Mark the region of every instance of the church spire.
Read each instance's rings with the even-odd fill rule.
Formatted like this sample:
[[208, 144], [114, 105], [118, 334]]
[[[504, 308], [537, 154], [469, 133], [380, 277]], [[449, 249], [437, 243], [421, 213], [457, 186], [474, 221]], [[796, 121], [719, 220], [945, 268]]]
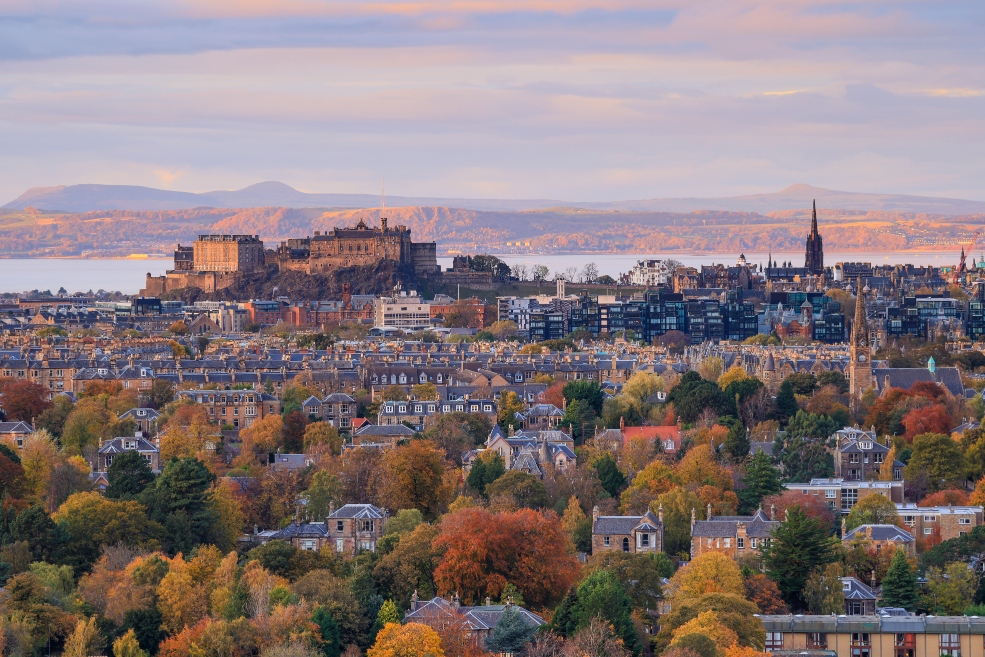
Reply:
[[865, 296], [862, 287], [862, 280], [860, 276], [858, 282], [859, 288], [857, 292], [855, 317], [852, 329], [852, 343], [859, 346], [861, 340], [866, 340], [869, 332], [867, 322], [865, 304]]
[[813, 200], [812, 217], [812, 229], [811, 236], [818, 236], [817, 216], [816, 211], [816, 199]]

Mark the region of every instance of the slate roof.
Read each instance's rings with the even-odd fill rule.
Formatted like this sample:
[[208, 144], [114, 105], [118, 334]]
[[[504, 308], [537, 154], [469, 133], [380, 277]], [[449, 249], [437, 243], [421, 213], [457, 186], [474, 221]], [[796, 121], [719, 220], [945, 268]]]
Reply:
[[877, 597], [873, 589], [866, 585], [856, 578], [851, 576], [841, 578], [845, 600], [875, 600]]
[[370, 504], [347, 504], [330, 514], [329, 519], [347, 519], [351, 518], [364, 519], [381, 519], [385, 517], [385, 512], [380, 508]]
[[416, 432], [402, 424], [396, 425], [368, 425], [357, 431], [355, 435], [360, 437], [365, 436], [412, 436]]
[[708, 520], [695, 522], [691, 532], [692, 537], [711, 538], [736, 537], [738, 524], [745, 524], [746, 530], [746, 535], [752, 538], [768, 538], [774, 529], [782, 523], [770, 520], [760, 508], [753, 516], [713, 516]]
[[[430, 617], [439, 617], [448, 613], [459, 612], [473, 631], [493, 630], [508, 605], [495, 605], [472, 607], [465, 606], [455, 607], [450, 601], [437, 597], [429, 601], [421, 603], [417, 609], [406, 614], [403, 622], [425, 622]], [[521, 607], [512, 605], [529, 627], [538, 627], [546, 623], [541, 617]]]
[[937, 367], [933, 373], [926, 368], [873, 368], [873, 374], [877, 390], [882, 394], [886, 391], [885, 386], [885, 378], [889, 377], [891, 387], [900, 388], [908, 390], [916, 383], [921, 382], [940, 383], [954, 396], [964, 396], [964, 387], [961, 381], [959, 370], [954, 367]]
[[[150, 452], [159, 452], [158, 448], [152, 443], [144, 438], [130, 437], [120, 437], [106, 442], [98, 451], [99, 454], [120, 454], [129, 451], [136, 451], [141, 453]], [[124, 441], [135, 441], [136, 444], [134, 448], [128, 449], [124, 449]]]
[[655, 531], [661, 524], [657, 517], [648, 510], [646, 514], [639, 516], [600, 516], [593, 522], [593, 534], [598, 535], [630, 535], [636, 527], [647, 527]]
[[292, 523], [283, 529], [269, 534], [267, 538], [272, 539], [290, 540], [294, 538], [323, 538], [328, 536], [328, 531], [325, 523], [307, 523], [303, 524], [297, 523]]
[[[906, 542], [915, 540], [915, 537], [909, 532], [895, 525], [876, 525], [866, 524], [858, 527], [845, 534], [842, 540], [845, 542], [856, 540], [891, 541]], [[871, 538], [867, 533], [871, 529]]]
[[33, 432], [31, 426], [22, 421], [10, 422], [0, 422], [0, 434], [28, 434]]
[[276, 454], [273, 461], [269, 466], [276, 468], [285, 468], [288, 470], [295, 470], [307, 467], [307, 458], [305, 454]]

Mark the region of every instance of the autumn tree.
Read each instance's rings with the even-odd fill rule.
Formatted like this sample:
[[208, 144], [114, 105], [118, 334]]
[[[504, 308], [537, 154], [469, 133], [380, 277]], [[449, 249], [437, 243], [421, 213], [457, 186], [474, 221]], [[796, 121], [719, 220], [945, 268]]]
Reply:
[[913, 452], [904, 472], [905, 478], [909, 480], [920, 478], [924, 479], [930, 492], [955, 487], [960, 487], [963, 483], [966, 466], [965, 458], [960, 449], [959, 444], [948, 435], [937, 433], [924, 433], [913, 438]]
[[523, 412], [524, 408], [523, 402], [515, 392], [507, 391], [500, 396], [498, 404], [498, 410], [497, 417], [498, 423], [504, 430], [508, 432], [510, 427], [519, 428], [521, 425], [516, 415]]
[[949, 435], [954, 422], [946, 407], [940, 403], [933, 406], [918, 408], [909, 411], [902, 419], [902, 423], [906, 430], [905, 436], [908, 442], [914, 440], [916, 436], [927, 434], [942, 434]]
[[677, 487], [659, 496], [655, 503], [651, 503], [651, 511], [655, 505], [658, 510], [663, 507], [664, 531], [664, 550], [671, 555], [689, 555], [691, 544], [691, 519], [693, 510], [697, 520], [706, 520], [706, 508], [695, 494], [682, 487]]
[[676, 599], [697, 598], [704, 594], [717, 592], [745, 596], [745, 589], [741, 573], [735, 561], [725, 554], [712, 552], [698, 555], [676, 573], [671, 580], [671, 588]]
[[592, 552], [592, 521], [586, 515], [582, 509], [577, 496], [572, 495], [562, 517], [562, 524], [568, 536], [571, 549], [577, 552]]
[[716, 622], [734, 634], [739, 645], [755, 648], [761, 650], [765, 644], [766, 634], [762, 624], [755, 614], [761, 613], [758, 607], [740, 594], [719, 592], [704, 594], [696, 598], [674, 596], [670, 613], [661, 617], [661, 627], [655, 642], [655, 649], [661, 649], [673, 642], [678, 645], [688, 645], [688, 642], [682, 642], [681, 638], [689, 634], [677, 631], [682, 627], [698, 618], [702, 613], [711, 612], [715, 614]]
[[578, 569], [576, 558], [557, 548], [566, 544], [566, 538], [559, 520], [553, 512], [541, 513], [528, 509], [494, 514], [485, 509], [468, 508], [442, 518], [441, 532], [434, 542], [433, 547], [446, 550], [445, 557], [435, 571], [435, 579], [440, 593], [460, 592], [464, 599], [477, 602], [487, 596], [496, 597], [509, 582], [521, 585], [526, 600], [534, 605], [543, 605], [560, 598], [572, 583]]
[[835, 518], [835, 512], [829, 504], [818, 496], [803, 493], [801, 490], [791, 490], [787, 489], [777, 495], [767, 497], [762, 500], [761, 507], [772, 519], [780, 519], [784, 518], [788, 509], [798, 505], [808, 517], [816, 518], [828, 526], [833, 526]]
[[899, 513], [894, 503], [884, 496], [879, 494], [873, 494], [865, 497], [855, 504], [845, 520], [846, 531], [850, 531], [862, 525], [871, 524], [887, 524], [894, 525], [899, 523]]
[[63, 653], [64, 657], [88, 657], [100, 651], [102, 646], [102, 639], [97, 626], [96, 617], [92, 616], [88, 620], [84, 619], [79, 620], [74, 631], [65, 643]]
[[966, 563], [958, 562], [952, 562], [942, 569], [935, 566], [929, 567], [926, 574], [927, 582], [925, 592], [921, 600], [921, 607], [930, 611], [935, 615], [954, 616], [961, 615], [972, 603], [978, 583], [977, 575]]
[[441, 647], [441, 641], [439, 635], [428, 626], [416, 623], [409, 623], [402, 625], [395, 622], [387, 625], [378, 633], [376, 641], [367, 653], [367, 657], [444, 657], [445, 653]]
[[160, 547], [159, 541], [163, 536], [163, 529], [160, 524], [149, 519], [142, 505], [134, 501], [119, 501], [108, 499], [97, 493], [88, 492], [73, 495], [66, 500], [52, 517], [58, 523], [62, 525], [67, 534], [66, 552], [69, 556], [68, 561], [79, 570], [85, 569], [98, 558], [100, 546], [121, 543], [129, 546], [156, 549]]
[[0, 378], [0, 394], [3, 398], [3, 411], [9, 421], [21, 421], [31, 423], [42, 414], [53, 405], [47, 399], [49, 391], [39, 384], [28, 380], [18, 380], [7, 378]]
[[282, 444], [283, 420], [281, 415], [271, 414], [255, 422], [249, 427], [240, 431], [241, 445], [241, 453], [233, 461], [233, 466], [245, 469], [256, 468], [260, 462], [266, 462], [267, 455], [274, 452]]
[[842, 579], [843, 572], [840, 564], [836, 562], [813, 569], [805, 582], [802, 595], [806, 608], [810, 613], [821, 615], [837, 614], [844, 610], [844, 597]]
[[744, 579], [745, 597], [759, 608], [762, 614], [773, 615], [781, 615], [790, 613], [775, 582], [762, 573], [755, 573]]
[[663, 461], [659, 459], [655, 459], [646, 465], [633, 479], [630, 485], [621, 495], [621, 512], [628, 514], [642, 514], [650, 507], [651, 503], [661, 495], [678, 486], [681, 482], [675, 471]]
[[385, 471], [380, 495], [386, 506], [391, 509], [416, 508], [427, 518], [435, 518], [442, 507], [450, 501], [453, 494], [452, 486], [446, 476], [446, 466], [441, 454], [429, 441], [415, 440], [406, 445], [390, 450], [383, 456], [383, 467]]
[[391, 551], [380, 558], [373, 571], [374, 580], [379, 583], [381, 590], [388, 591], [403, 607], [407, 606], [414, 591], [419, 591], [422, 597], [433, 596], [438, 588], [433, 575], [445, 551], [432, 545], [439, 533], [437, 526], [422, 523], [406, 534], [400, 535], [397, 544]]
[[189, 330], [187, 324], [182, 320], [178, 320], [170, 325], [168, 330], [173, 334], [178, 335], [183, 335], [187, 334]]
[[521, 471], [511, 470], [486, 486], [485, 491], [490, 498], [505, 498], [510, 500], [513, 508], [543, 508], [549, 504], [545, 485], [535, 476]]

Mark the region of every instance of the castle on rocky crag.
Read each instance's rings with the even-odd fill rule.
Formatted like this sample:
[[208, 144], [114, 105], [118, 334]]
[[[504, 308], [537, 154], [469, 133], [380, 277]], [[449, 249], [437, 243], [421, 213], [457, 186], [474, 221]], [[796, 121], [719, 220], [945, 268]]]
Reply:
[[273, 250], [265, 249], [258, 235], [200, 235], [191, 247], [178, 245], [174, 254], [175, 266], [163, 276], [156, 277], [148, 273], [145, 288], [139, 293], [143, 296], [158, 296], [174, 290], [196, 287], [208, 293], [235, 285], [243, 276], [272, 269], [279, 271], [293, 270], [311, 274], [325, 274], [337, 269], [361, 265], [374, 265], [382, 261], [392, 261], [413, 269], [415, 275], [421, 277], [440, 275], [440, 268], [436, 261], [436, 242], [414, 243], [411, 238], [411, 230], [405, 226], [388, 227], [387, 218], [381, 218], [379, 227], [371, 227], [361, 220], [353, 227], [337, 227], [323, 234], [316, 230], [313, 237], [289, 239]]

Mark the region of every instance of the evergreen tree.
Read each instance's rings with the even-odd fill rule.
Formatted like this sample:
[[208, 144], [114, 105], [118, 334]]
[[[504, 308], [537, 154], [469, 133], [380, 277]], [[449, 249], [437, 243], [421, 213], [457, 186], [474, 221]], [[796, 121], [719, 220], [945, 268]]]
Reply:
[[519, 653], [525, 644], [531, 639], [538, 629], [536, 625], [528, 624], [524, 618], [517, 610], [515, 606], [509, 606], [501, 615], [492, 632], [485, 642], [487, 650], [494, 653]]
[[807, 516], [798, 504], [790, 509], [788, 518], [775, 529], [762, 552], [763, 563], [770, 578], [776, 582], [789, 607], [802, 610], [805, 606], [803, 595], [804, 586], [812, 570], [837, 560], [838, 540], [831, 535], [831, 529], [821, 520]]
[[314, 612], [312, 616], [312, 621], [319, 626], [321, 635], [323, 642], [321, 648], [323, 657], [340, 657], [340, 638], [339, 629], [337, 624], [329, 612], [323, 607], [319, 606]]
[[813, 414], [798, 410], [788, 424], [785, 437], [779, 434], [774, 444], [773, 455], [781, 467], [786, 481], [808, 481], [813, 478], [820, 478], [834, 476], [834, 461], [828, 447], [832, 447], [830, 437], [839, 427], [829, 416], [821, 414]]
[[735, 463], [739, 463], [746, 458], [750, 449], [750, 443], [746, 429], [742, 422], [738, 420], [729, 418], [722, 419], [729, 428], [729, 432], [724, 442], [722, 449], [731, 459]]
[[188, 457], [183, 459], [173, 458], [168, 462], [153, 488], [149, 488], [144, 495], [150, 498], [150, 505], [153, 509], [153, 519], [163, 524], [168, 533], [172, 550], [187, 553], [198, 544], [211, 542], [209, 538], [212, 528], [216, 526], [217, 514], [212, 507], [210, 499], [210, 489], [216, 478], [200, 460]]
[[882, 597], [883, 605], [889, 607], [900, 607], [910, 611], [914, 610], [918, 599], [916, 575], [908, 562], [904, 550], [897, 548], [885, 577], [882, 582]]
[[561, 421], [562, 427], [571, 427], [572, 431], [572, 437], [577, 445], [581, 445], [584, 441], [586, 435], [590, 435], [594, 429], [596, 421], [596, 415], [592, 407], [586, 402], [579, 399], [575, 399], [568, 404], [564, 415]]
[[597, 460], [594, 465], [602, 488], [614, 499], [618, 499], [622, 489], [626, 484], [626, 478], [619, 469], [615, 459], [610, 453], [606, 453], [603, 457]]
[[578, 628], [577, 621], [575, 616], [578, 604], [577, 588], [572, 587], [562, 600], [552, 617], [551, 628], [558, 634], [563, 637], [569, 637], [574, 635]]
[[753, 513], [759, 506], [763, 498], [780, 493], [784, 488], [780, 482], [780, 473], [772, 464], [764, 451], [758, 451], [749, 462], [743, 482], [747, 487], [738, 491], [741, 504], [741, 512], [746, 513]]
[[125, 633], [131, 629], [134, 630], [140, 648], [150, 653], [156, 653], [159, 643], [166, 637], [162, 628], [162, 614], [153, 604], [148, 610], [130, 610], [124, 615], [123, 622], [119, 629], [119, 633]]
[[134, 499], [150, 484], [154, 481], [154, 475], [147, 461], [137, 452], [132, 449], [114, 458], [107, 471], [108, 485], [105, 491], [105, 496], [109, 498], [121, 499]]
[[776, 399], [777, 408], [781, 418], [789, 420], [798, 412], [799, 408], [795, 397], [793, 385], [789, 379], [785, 379], [780, 385]]
[[505, 462], [502, 456], [495, 454], [485, 454], [481, 457], [475, 460], [469, 472], [466, 482], [469, 487], [486, 497], [486, 486], [494, 482], [506, 472], [505, 466]]
[[639, 654], [640, 650], [632, 620], [632, 601], [625, 589], [613, 573], [601, 570], [591, 574], [582, 581], [578, 588], [578, 600], [574, 615], [578, 630], [588, 626], [594, 617], [599, 616], [612, 625], [614, 635], [622, 639], [626, 648], [635, 654]]
[[400, 623], [400, 614], [393, 600], [386, 600], [378, 612], [377, 619], [383, 627], [384, 625], [391, 623]]

